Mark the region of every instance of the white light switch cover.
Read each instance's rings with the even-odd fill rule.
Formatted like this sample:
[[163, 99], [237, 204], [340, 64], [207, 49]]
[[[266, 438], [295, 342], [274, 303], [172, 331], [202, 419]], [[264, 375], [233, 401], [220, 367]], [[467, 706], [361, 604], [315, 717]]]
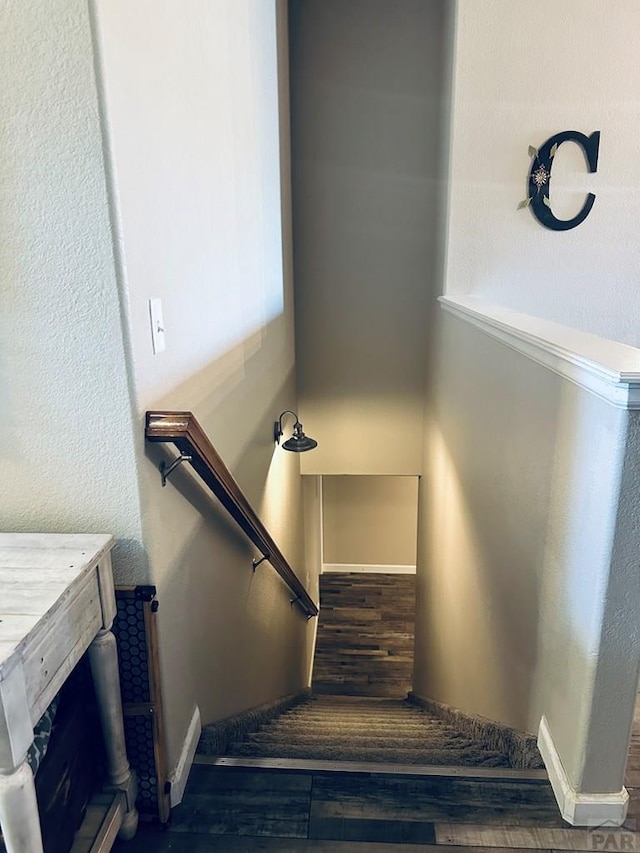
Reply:
[[149, 307], [152, 337], [153, 351], [156, 355], [166, 349], [164, 321], [163, 318], [162, 303], [160, 298], [154, 298], [149, 300]]

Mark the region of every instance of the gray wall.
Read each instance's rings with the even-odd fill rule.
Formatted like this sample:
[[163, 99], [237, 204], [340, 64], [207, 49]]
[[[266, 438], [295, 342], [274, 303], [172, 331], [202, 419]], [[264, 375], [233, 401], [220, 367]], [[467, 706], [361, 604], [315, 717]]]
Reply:
[[440, 103], [443, 26], [443, 3], [421, 0], [292, 0], [290, 6], [296, 325], [301, 416], [309, 433], [319, 440], [319, 449], [302, 457], [303, 473], [366, 474], [416, 474], [421, 466], [420, 442], [426, 346], [425, 319], [433, 283]]

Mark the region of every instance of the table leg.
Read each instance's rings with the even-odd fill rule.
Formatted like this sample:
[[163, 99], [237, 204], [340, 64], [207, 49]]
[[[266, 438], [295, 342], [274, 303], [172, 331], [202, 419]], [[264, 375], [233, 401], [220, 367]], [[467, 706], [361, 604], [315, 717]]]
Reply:
[[116, 640], [112, 632], [108, 629], [99, 631], [89, 648], [89, 657], [98, 704], [104, 738], [107, 761], [107, 770], [111, 786], [124, 792], [127, 798], [127, 810], [118, 836], [125, 841], [131, 838], [137, 833], [138, 813], [135, 804], [137, 793], [136, 779], [130, 768], [126, 753], [118, 667]]
[[0, 771], [0, 824], [7, 853], [43, 853], [43, 847], [33, 774], [30, 767], [25, 759], [19, 767], [11, 772]]

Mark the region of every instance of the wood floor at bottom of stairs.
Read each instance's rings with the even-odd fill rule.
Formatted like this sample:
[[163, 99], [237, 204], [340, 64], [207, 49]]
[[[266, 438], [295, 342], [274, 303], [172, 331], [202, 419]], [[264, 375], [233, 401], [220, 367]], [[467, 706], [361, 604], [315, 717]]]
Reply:
[[[637, 833], [622, 831], [610, 832], [609, 847], [604, 848], [600, 842], [594, 843], [592, 837], [577, 836], [573, 846], [553, 847], [554, 837], [530, 837], [527, 844], [519, 847], [504, 847], [504, 832], [498, 832], [493, 837], [476, 838], [477, 843], [469, 845], [437, 843], [425, 844], [421, 843], [349, 841], [314, 839], [293, 839], [277, 837], [225, 836], [152, 830], [141, 828], [133, 841], [115, 844], [114, 853], [255, 853], [262, 851], [269, 853], [420, 853], [505, 853], [522, 853], [523, 849], [540, 853], [591, 853], [605, 849], [609, 851], [638, 851], [640, 847]], [[522, 839], [514, 838], [512, 844]]]
[[[613, 842], [607, 848], [599, 847], [591, 830], [571, 827], [561, 820], [548, 781], [533, 780], [414, 777], [253, 770], [193, 765], [183, 803], [174, 810], [168, 831], [155, 832], [142, 827], [136, 840], [116, 848], [123, 853], [204, 853], [208, 851], [317, 851], [386, 853], [430, 850], [434, 853], [480, 853], [484, 850], [504, 853], [508, 850], [586, 851], [591, 850], [640, 851], [640, 835], [630, 829], [611, 830]], [[640, 790], [631, 789], [630, 816], [638, 813]]]
[[[259, 853], [264, 850], [268, 853], [424, 853], [430, 849], [430, 845], [365, 842], [361, 842], [307, 839], [216, 837], [192, 834], [182, 834], [167, 832], [152, 832], [141, 830], [136, 839], [131, 842], [119, 844], [113, 849], [119, 853], [190, 853]], [[470, 853], [469, 848], [457, 847], [433, 846], [433, 853]], [[476, 847], [471, 853], [496, 853], [492, 848]], [[498, 853], [516, 853], [506, 849]], [[553, 853], [548, 848], [544, 853]]]

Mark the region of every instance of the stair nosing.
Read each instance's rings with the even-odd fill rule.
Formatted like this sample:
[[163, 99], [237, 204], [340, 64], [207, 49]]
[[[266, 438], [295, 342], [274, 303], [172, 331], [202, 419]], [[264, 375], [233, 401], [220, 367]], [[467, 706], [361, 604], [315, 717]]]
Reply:
[[305, 772], [352, 773], [399, 776], [427, 776], [431, 777], [484, 779], [494, 781], [527, 781], [543, 783], [549, 781], [547, 771], [543, 769], [532, 769], [526, 770], [498, 767], [475, 767], [469, 766], [413, 764], [354, 761], [332, 761], [315, 759], [269, 758], [234, 756], [214, 756], [195, 754], [194, 764], [230, 769], [237, 768], [271, 770], [285, 770]]

